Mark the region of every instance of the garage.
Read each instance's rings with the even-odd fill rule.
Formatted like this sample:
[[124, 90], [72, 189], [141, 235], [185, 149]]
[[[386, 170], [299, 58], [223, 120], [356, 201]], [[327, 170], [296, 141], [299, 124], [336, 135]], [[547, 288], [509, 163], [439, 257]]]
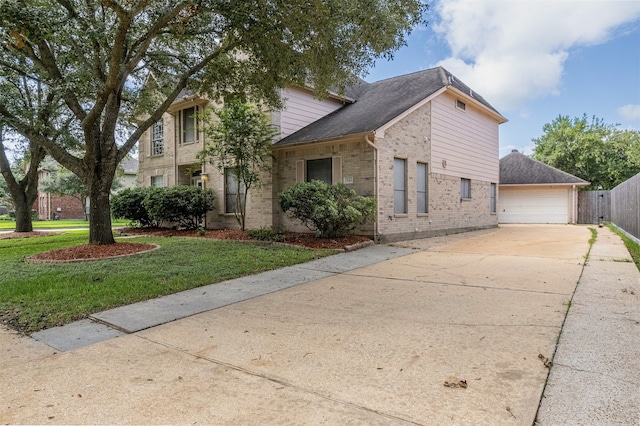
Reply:
[[541, 188], [533, 187], [526, 188], [514, 187], [501, 187], [499, 191], [498, 212], [498, 217], [499, 223], [545, 223], [562, 224], [570, 223], [569, 189], [561, 187], [545, 187]]
[[576, 223], [577, 219], [577, 192], [580, 187], [586, 186], [590, 183], [513, 150], [510, 154], [500, 159], [500, 171], [499, 190], [497, 206], [498, 223], [522, 223], [526, 224], [539, 223], [559, 224]]

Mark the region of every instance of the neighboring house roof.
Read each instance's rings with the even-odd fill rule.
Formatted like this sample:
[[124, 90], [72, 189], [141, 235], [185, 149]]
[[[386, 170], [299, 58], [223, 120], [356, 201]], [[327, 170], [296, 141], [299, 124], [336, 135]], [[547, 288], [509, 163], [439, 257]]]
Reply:
[[380, 128], [430, 96], [443, 89], [450, 87], [470, 98], [475, 100], [492, 112], [506, 121], [493, 106], [442, 67], [436, 67], [431, 69], [391, 78], [373, 83], [367, 83], [363, 81], [345, 91], [356, 99], [354, 103], [348, 104], [275, 143], [275, 147], [325, 140], [350, 135], [371, 132]]
[[587, 186], [589, 182], [570, 174], [531, 158], [514, 150], [511, 153], [500, 159], [500, 170], [499, 185], [529, 185], [552, 184], [568, 184], [580, 186]]

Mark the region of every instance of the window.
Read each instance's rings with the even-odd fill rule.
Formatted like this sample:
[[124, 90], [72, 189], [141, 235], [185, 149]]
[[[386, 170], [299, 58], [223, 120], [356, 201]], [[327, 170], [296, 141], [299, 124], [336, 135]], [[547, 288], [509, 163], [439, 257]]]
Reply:
[[151, 179], [151, 186], [154, 187], [160, 187], [158, 188], [164, 187], [164, 185], [163, 176], [161, 175], [159, 176], [152, 176]]
[[198, 134], [197, 121], [195, 115], [197, 112], [197, 107], [192, 107], [181, 110], [179, 114], [179, 135], [181, 144], [187, 144], [196, 142], [198, 139]]
[[323, 158], [325, 159], [308, 160], [306, 164], [306, 176], [305, 180], [309, 182], [313, 180], [317, 180], [332, 184], [332, 158]]
[[461, 178], [461, 193], [460, 197], [463, 199], [470, 199], [471, 197], [471, 180], [469, 179]]
[[243, 184], [240, 184], [233, 168], [225, 168], [224, 172], [225, 176], [225, 213], [236, 213], [237, 202], [239, 197], [239, 206], [243, 206], [244, 200], [245, 189]]
[[490, 186], [490, 213], [496, 213], [496, 207], [497, 191], [497, 187], [496, 183], [491, 183]]
[[151, 130], [151, 156], [163, 155], [164, 151], [163, 128], [163, 122], [164, 121], [160, 120], [153, 124]]
[[394, 158], [394, 214], [407, 214], [406, 179], [406, 160], [404, 159]]
[[416, 185], [417, 193], [417, 213], [428, 213], [428, 175], [427, 173], [428, 167], [426, 163], [417, 163]]
[[463, 111], [466, 111], [466, 104], [463, 102], [459, 100], [456, 100], [456, 108], [457, 108]]

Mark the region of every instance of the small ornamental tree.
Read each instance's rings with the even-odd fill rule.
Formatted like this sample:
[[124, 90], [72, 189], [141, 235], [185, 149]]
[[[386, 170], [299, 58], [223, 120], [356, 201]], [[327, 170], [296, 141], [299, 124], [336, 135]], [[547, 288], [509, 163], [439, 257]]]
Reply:
[[219, 120], [213, 118], [210, 110], [206, 110], [201, 117], [204, 122], [204, 131], [208, 138], [206, 148], [198, 154], [203, 161], [208, 160], [215, 165], [225, 178], [225, 194], [233, 194], [224, 201], [231, 206], [241, 230], [245, 230], [246, 220], [247, 197], [250, 190], [261, 186], [263, 177], [265, 172], [270, 173], [272, 156], [270, 150], [276, 131], [270, 124], [269, 117], [255, 106], [246, 104], [236, 101], [231, 101], [215, 112]]
[[300, 182], [288, 188], [279, 195], [279, 206], [291, 217], [299, 220], [320, 238], [332, 238], [345, 236], [359, 226], [375, 219], [376, 205], [375, 199], [363, 196], [358, 196], [355, 191], [348, 188], [344, 184], [331, 185], [321, 181], [315, 180], [311, 182]]

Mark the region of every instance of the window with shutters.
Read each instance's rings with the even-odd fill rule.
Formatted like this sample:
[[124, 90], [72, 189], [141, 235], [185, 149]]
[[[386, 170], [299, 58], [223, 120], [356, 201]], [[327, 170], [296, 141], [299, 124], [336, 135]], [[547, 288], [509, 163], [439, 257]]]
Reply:
[[324, 159], [307, 160], [306, 165], [306, 174], [305, 181], [310, 182], [313, 180], [317, 180], [332, 184], [332, 158], [322, 158]]
[[158, 175], [160, 176], [152, 176], [151, 179], [151, 186], [154, 187], [160, 187], [158, 188], [164, 187], [164, 180], [162, 175]]

